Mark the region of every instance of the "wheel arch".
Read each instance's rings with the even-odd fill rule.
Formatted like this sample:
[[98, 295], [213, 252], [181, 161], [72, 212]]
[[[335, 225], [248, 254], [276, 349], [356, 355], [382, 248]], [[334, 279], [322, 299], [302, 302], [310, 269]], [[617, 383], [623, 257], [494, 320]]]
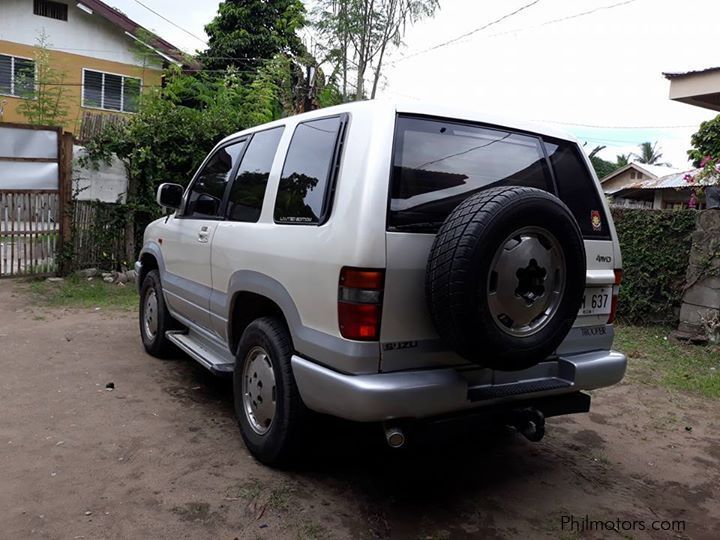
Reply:
[[293, 344], [297, 343], [297, 330], [301, 323], [298, 311], [287, 290], [276, 280], [264, 274], [252, 271], [238, 271], [233, 274], [230, 280], [227, 331], [229, 349], [234, 353], [237, 349], [242, 333], [252, 321], [261, 317], [271, 316], [277, 318], [288, 328]]

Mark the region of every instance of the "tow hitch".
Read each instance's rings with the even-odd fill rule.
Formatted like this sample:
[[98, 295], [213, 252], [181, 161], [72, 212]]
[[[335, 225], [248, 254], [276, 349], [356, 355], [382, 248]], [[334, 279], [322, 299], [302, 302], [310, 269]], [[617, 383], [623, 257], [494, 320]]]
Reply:
[[541, 441], [545, 434], [545, 418], [543, 414], [540, 410], [532, 407], [514, 411], [511, 415], [509, 424], [513, 427], [530, 441], [535, 442]]

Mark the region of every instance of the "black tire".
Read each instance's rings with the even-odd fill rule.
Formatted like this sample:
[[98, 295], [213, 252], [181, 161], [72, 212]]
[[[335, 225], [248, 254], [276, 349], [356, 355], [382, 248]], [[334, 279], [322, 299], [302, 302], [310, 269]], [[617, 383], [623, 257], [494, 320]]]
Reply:
[[[303, 403], [296, 385], [291, 365], [293, 349], [291, 338], [287, 328], [281, 321], [270, 317], [264, 317], [254, 321], [246, 328], [241, 337], [237, 352], [233, 381], [235, 411], [241, 434], [248, 449], [255, 458], [266, 465], [279, 466], [288, 465], [298, 453], [307, 423], [308, 411]], [[274, 376], [275, 412], [267, 432], [260, 434], [253, 428], [246, 412], [243, 397], [243, 375], [246, 362], [250, 361], [250, 353], [258, 347], [267, 352]]]
[[[578, 313], [585, 289], [586, 267], [584, 244], [577, 222], [565, 204], [550, 193], [529, 187], [501, 187], [489, 189], [469, 197], [448, 216], [437, 234], [429, 256], [426, 274], [426, 297], [434, 324], [441, 338], [461, 356], [482, 366], [505, 371], [525, 369], [544, 359], [554, 351], [568, 334]], [[493, 316], [488, 301], [489, 280], [494, 256], [507, 239], [523, 227], [535, 227], [548, 232], [557, 239], [558, 249], [564, 257], [565, 279], [564, 291], [541, 327], [531, 335], [510, 335]]]
[[[166, 338], [166, 331], [178, 329], [179, 325], [172, 317], [167, 309], [164, 299], [158, 270], [150, 270], [144, 278], [140, 292], [140, 298], [139, 321], [141, 338], [146, 351], [153, 356], [160, 358], [166, 358], [176, 352], [174, 345]], [[148, 331], [145, 322], [147, 307], [147, 299], [152, 293], [156, 297], [156, 330], [154, 334]]]

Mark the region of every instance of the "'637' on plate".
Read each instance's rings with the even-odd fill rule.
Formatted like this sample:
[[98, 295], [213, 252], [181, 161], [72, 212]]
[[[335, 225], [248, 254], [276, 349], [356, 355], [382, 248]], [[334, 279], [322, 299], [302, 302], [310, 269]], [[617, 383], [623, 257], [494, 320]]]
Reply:
[[596, 315], [609, 314], [611, 310], [612, 298], [612, 287], [604, 287], [602, 288], [587, 288], [580, 308], [579, 315], [583, 316], [588, 315]]

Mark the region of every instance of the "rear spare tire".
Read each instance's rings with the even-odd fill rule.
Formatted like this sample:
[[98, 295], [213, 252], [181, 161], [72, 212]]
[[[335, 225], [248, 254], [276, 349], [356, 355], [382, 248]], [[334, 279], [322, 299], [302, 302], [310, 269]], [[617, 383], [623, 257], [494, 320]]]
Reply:
[[499, 187], [485, 190], [468, 198], [451, 212], [437, 234], [429, 256], [426, 274], [426, 297], [434, 324], [441, 338], [461, 356], [482, 366], [500, 370], [520, 370], [536, 364], [554, 351], [568, 334], [578, 313], [585, 288], [586, 268], [584, 244], [577, 222], [565, 204], [549, 192], [527, 187]]

